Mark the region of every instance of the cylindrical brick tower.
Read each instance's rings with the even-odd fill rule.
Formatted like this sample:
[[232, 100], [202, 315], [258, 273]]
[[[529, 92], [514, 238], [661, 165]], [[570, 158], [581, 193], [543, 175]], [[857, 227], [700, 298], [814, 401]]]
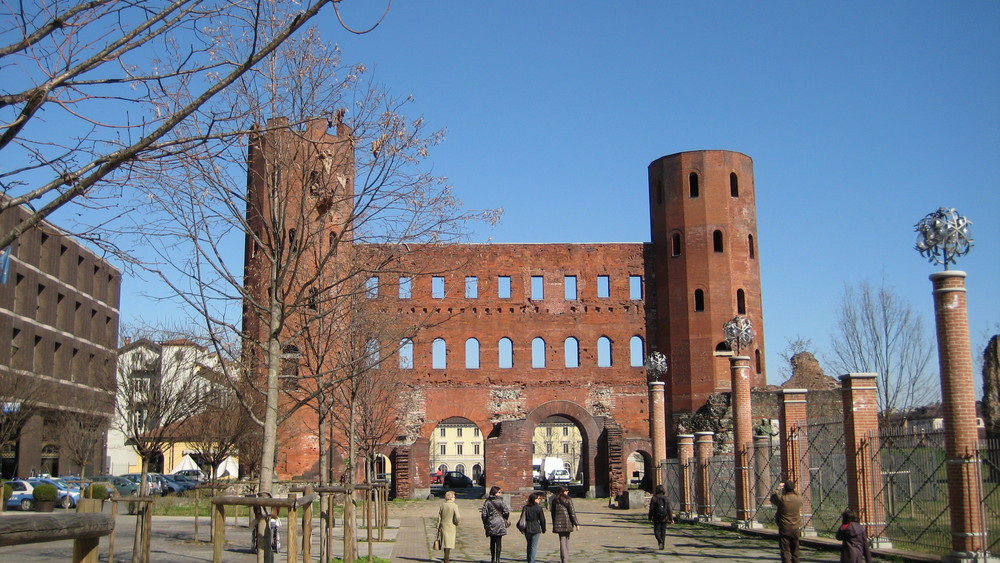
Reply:
[[708, 150], [686, 152], [665, 156], [651, 163], [648, 168], [654, 278], [655, 297], [649, 305], [655, 307], [652, 349], [668, 355], [670, 368], [666, 376], [666, 405], [668, 422], [680, 414], [694, 411], [703, 406], [711, 392], [730, 391], [729, 358], [732, 354], [723, 338], [723, 324], [739, 314], [747, 316], [754, 326], [756, 337], [750, 348], [739, 351], [751, 359], [751, 386], [765, 385], [764, 339], [757, 237], [753, 164], [748, 156], [732, 151]]

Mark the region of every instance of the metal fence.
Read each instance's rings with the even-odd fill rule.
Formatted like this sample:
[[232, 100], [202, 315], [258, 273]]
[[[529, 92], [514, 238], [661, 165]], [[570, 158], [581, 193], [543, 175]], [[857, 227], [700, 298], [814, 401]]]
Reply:
[[776, 490], [781, 478], [781, 466], [780, 447], [777, 441], [770, 438], [767, 442], [761, 443], [755, 442], [753, 453], [754, 481], [754, 502], [753, 520], [763, 523], [773, 523], [775, 510], [770, 501], [770, 495]]
[[733, 455], [719, 455], [710, 457], [708, 465], [712, 504], [712, 517], [727, 520], [736, 520], [735, 459]]
[[833, 534], [841, 523], [840, 514], [847, 506], [848, 499], [847, 468], [843, 422], [839, 420], [813, 422], [798, 430], [795, 437], [799, 442], [800, 459], [798, 461], [801, 473], [809, 472], [809, 482], [802, 492], [810, 497], [811, 515], [806, 515], [805, 526], [811, 527], [821, 534]]
[[992, 436], [980, 441], [979, 454], [983, 464], [982, 475], [982, 488], [983, 493], [982, 506], [982, 511], [985, 529], [987, 533], [986, 551], [997, 553], [1000, 548], [1000, 439]]

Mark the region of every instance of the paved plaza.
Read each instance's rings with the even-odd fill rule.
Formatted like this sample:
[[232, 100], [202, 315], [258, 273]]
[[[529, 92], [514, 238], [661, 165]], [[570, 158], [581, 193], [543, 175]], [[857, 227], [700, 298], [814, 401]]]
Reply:
[[[606, 499], [574, 499], [582, 529], [571, 536], [572, 561], [584, 562], [713, 561], [741, 562], [779, 561], [776, 538], [741, 534], [719, 526], [677, 524], [669, 527], [665, 550], [657, 550], [644, 510], [620, 510], [608, 508]], [[393, 562], [440, 561], [442, 552], [431, 551], [440, 500], [393, 502], [385, 541], [373, 543], [372, 554]], [[200, 541], [195, 541], [193, 518], [156, 516], [153, 525], [152, 558], [153, 562], [176, 563], [211, 562], [212, 556], [207, 517], [200, 519]], [[478, 511], [482, 501], [477, 499], [458, 499], [462, 522], [452, 560], [456, 563], [484, 562], [489, 560], [489, 542], [484, 535]], [[65, 541], [0, 548], [0, 560], [22, 563], [71, 561], [72, 543]], [[256, 560], [250, 550], [250, 533], [246, 516], [238, 519], [227, 518], [227, 545], [223, 560], [228, 563], [251, 563]], [[130, 561], [135, 518], [121, 514], [116, 524], [115, 561]], [[503, 561], [525, 561], [524, 537], [513, 529], [504, 542]], [[538, 561], [549, 563], [559, 561], [557, 536], [547, 532], [540, 541]], [[834, 549], [803, 548], [802, 562], [840, 561], [835, 542], [828, 542]], [[318, 562], [318, 528], [313, 535], [312, 559]], [[334, 556], [342, 553], [342, 537], [335, 531]], [[101, 538], [101, 561], [107, 561], [108, 538]], [[363, 556], [368, 553], [367, 543], [361, 542], [358, 553]], [[276, 562], [286, 560], [283, 552], [275, 558]]]

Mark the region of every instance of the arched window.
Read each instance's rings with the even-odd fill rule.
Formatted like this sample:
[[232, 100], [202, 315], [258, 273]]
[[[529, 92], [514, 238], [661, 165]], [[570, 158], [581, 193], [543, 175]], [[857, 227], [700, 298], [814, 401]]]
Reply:
[[643, 339], [639, 336], [633, 336], [630, 340], [630, 363], [631, 367], [642, 367], [644, 364], [644, 344]]
[[465, 475], [465, 465], [460, 463], [456, 465], [455, 470], [456, 471], [463, 475]]
[[738, 314], [746, 314], [746, 304], [745, 293], [743, 289], [738, 289], [736, 297], [737, 297], [737, 310]]
[[681, 233], [673, 233], [672, 238], [672, 249], [671, 247], [672, 256], [679, 256], [682, 254], [681, 237]]
[[699, 197], [699, 178], [697, 173], [691, 172], [689, 175], [689, 189], [690, 197], [695, 198]]
[[738, 178], [735, 172], [730, 173], [730, 181], [731, 197], [735, 198], [740, 196], [739, 195]]
[[605, 336], [603, 336], [598, 339], [597, 345], [598, 353], [598, 358], [597, 363], [598, 367], [612, 367], [612, 343], [611, 339]]
[[720, 253], [724, 251], [723, 240], [723, 235], [721, 230], [715, 230], [713, 233], [713, 246], [715, 252]]
[[466, 362], [466, 369], [480, 369], [480, 344], [478, 340], [474, 338], [468, 338], [465, 346]]
[[446, 473], [450, 470], [449, 469], [447, 464], [440, 464], [438, 467], [439, 472], [443, 473], [442, 474]]
[[399, 356], [399, 369], [413, 369], [413, 342], [409, 339], [403, 339], [400, 341]]
[[578, 340], [573, 337], [567, 337], [564, 342], [565, 368], [578, 368], [580, 364], [579, 361], [579, 347]]
[[435, 338], [432, 344], [432, 369], [446, 369], [446, 362], [447, 350], [446, 341], [441, 338]]
[[365, 349], [365, 365], [370, 369], [378, 369], [380, 365], [380, 345], [377, 339], [370, 339], [366, 342]]
[[546, 353], [546, 345], [544, 339], [537, 337], [532, 340], [532, 357], [531, 362], [532, 368], [542, 368], [546, 367], [546, 361], [545, 357]]
[[280, 360], [280, 377], [296, 378], [299, 373], [299, 365], [301, 358], [301, 353], [298, 347], [294, 345], [288, 345], [283, 348]]
[[748, 237], [748, 250], [749, 258], [753, 259], [755, 256], [754, 238], [751, 233]]
[[694, 293], [695, 307], [695, 311], [705, 311], [705, 303], [704, 292], [700, 289], [696, 289]]
[[513, 367], [513, 352], [512, 341], [508, 338], [505, 337], [500, 339], [498, 344], [499, 364], [499, 368], [505, 369], [509, 369]]

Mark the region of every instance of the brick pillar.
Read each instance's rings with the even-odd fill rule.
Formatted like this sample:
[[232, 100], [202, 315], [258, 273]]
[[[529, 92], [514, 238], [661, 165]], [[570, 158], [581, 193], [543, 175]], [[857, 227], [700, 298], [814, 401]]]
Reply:
[[870, 540], [875, 547], [891, 547], [891, 543], [885, 536], [885, 519], [883, 507], [876, 497], [882, 480], [880, 463], [876, 454], [879, 450], [877, 385], [875, 373], [850, 373], [841, 377], [848, 493], [848, 505], [856, 510], [861, 524], [865, 526]]
[[793, 480], [802, 498], [803, 536], [817, 536], [812, 520], [811, 494], [808, 449], [807, 425], [808, 421], [806, 389], [783, 389], [779, 423], [781, 428], [780, 439], [782, 469], [781, 474], [783, 480]]
[[982, 558], [985, 548], [985, 537], [980, 504], [982, 498], [981, 465], [977, 446], [978, 432], [976, 424], [975, 397], [965, 284], [966, 272], [947, 270], [930, 275], [933, 286], [946, 447], [952, 553], [946, 558], [953, 561], [978, 560], [977, 555]]
[[746, 356], [731, 356], [730, 361], [731, 389], [731, 404], [733, 412], [733, 421], [736, 521], [734, 525], [741, 528], [753, 528], [761, 526], [754, 519], [756, 508], [753, 490], [754, 481], [752, 472], [753, 454], [750, 383], [750, 358]]
[[769, 498], [773, 488], [770, 477], [771, 471], [771, 441], [770, 436], [764, 435], [755, 435], [753, 439], [754, 450], [755, 484], [755, 494], [757, 506], [761, 506], [770, 504]]
[[655, 468], [653, 480], [655, 485], [663, 484], [660, 473], [666, 458], [666, 444], [664, 394], [664, 383], [657, 381], [649, 382], [650, 435], [652, 440], [652, 450], [653, 464]]
[[692, 489], [692, 480], [694, 476], [694, 435], [690, 434], [680, 434], [676, 436], [677, 440], [678, 454], [678, 464], [680, 481], [679, 488], [679, 511], [682, 518], [694, 518], [696, 514], [691, 493]]
[[712, 507], [709, 463], [714, 451], [714, 432], [696, 432], [695, 452], [696, 466], [696, 489], [695, 487], [698, 519], [704, 521], [712, 520], [713, 505]]

